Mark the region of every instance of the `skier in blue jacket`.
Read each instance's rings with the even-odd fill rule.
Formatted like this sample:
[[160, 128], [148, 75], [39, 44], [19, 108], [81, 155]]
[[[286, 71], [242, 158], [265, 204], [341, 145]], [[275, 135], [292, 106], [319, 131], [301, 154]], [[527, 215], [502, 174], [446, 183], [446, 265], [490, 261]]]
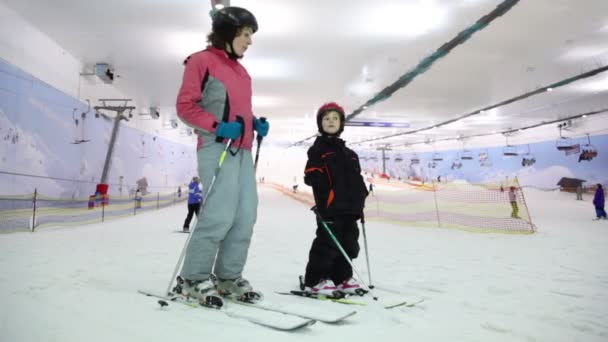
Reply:
[[203, 198], [202, 185], [198, 176], [194, 176], [189, 186], [188, 199], [188, 213], [183, 226], [183, 232], [189, 232], [190, 223], [194, 213], [198, 217], [198, 216]]
[[603, 219], [607, 219], [607, 214], [604, 208], [605, 204], [605, 199], [604, 190], [601, 184], [597, 184], [597, 188], [594, 196], [593, 203], [595, 207], [597, 219], [596, 220], [603, 218]]

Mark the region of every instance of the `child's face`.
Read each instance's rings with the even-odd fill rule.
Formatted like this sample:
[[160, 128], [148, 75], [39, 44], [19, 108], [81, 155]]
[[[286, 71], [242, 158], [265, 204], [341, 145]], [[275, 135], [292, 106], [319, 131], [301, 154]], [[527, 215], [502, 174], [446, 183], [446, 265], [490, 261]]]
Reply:
[[339, 130], [341, 125], [339, 112], [335, 111], [330, 111], [323, 116], [321, 124], [323, 131], [328, 134], [336, 134]]

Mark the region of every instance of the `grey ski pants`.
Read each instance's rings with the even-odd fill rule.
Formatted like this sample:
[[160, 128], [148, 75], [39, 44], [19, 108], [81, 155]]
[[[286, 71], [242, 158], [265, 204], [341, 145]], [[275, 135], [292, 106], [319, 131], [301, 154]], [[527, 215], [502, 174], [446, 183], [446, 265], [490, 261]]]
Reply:
[[[240, 150], [235, 157], [227, 153], [225, 160], [208, 197], [201, 211], [196, 227], [193, 231], [187, 248], [183, 265], [180, 274], [183, 278], [191, 280], [205, 280], [209, 278], [212, 271], [221, 279], [235, 279], [241, 276], [247, 257], [257, 213], [258, 198], [253, 165], [252, 154], [250, 150]], [[225, 148], [225, 144], [211, 143], [198, 150], [198, 172], [203, 185], [203, 193], [207, 193], [221, 154]]]

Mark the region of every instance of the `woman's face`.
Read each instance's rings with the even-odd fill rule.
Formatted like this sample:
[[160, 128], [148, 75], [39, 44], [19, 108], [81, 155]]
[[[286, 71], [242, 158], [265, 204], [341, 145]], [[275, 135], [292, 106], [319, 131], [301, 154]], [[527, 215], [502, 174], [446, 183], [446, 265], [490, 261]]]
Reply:
[[[244, 56], [245, 52], [252, 43], [253, 30], [249, 27], [243, 27], [237, 34], [232, 43], [232, 46], [234, 49], [233, 53], [240, 57]], [[226, 47], [230, 50], [231, 48], [230, 46]]]

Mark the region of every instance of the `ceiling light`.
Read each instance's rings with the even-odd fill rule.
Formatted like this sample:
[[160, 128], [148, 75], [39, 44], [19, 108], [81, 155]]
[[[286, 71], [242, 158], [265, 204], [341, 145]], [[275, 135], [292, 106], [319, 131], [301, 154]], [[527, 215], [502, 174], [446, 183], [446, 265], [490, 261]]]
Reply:
[[591, 46], [579, 47], [571, 49], [566, 53], [559, 57], [561, 60], [574, 61], [583, 61], [590, 58], [596, 57], [602, 54], [606, 51], [606, 46], [598, 46]]
[[363, 81], [359, 81], [361, 82], [354, 82], [348, 85], [347, 86], [347, 92], [355, 96], [366, 96], [364, 97], [371, 96], [378, 91], [378, 87], [372, 83], [367, 83]]
[[276, 107], [282, 104], [281, 100], [277, 97], [269, 96], [260, 96], [254, 95], [252, 98], [252, 104], [254, 108], [258, 108], [262, 107], [266, 108], [271, 107]]
[[586, 118], [587, 116], [588, 115], [583, 115], [582, 118]]
[[554, 89], [550, 87], [546, 89], [548, 90], [546, 91], [550, 92]]
[[608, 90], [608, 75], [607, 75], [602, 78], [601, 79], [588, 82], [585, 82], [576, 87], [577, 90], [584, 92], [588, 92], [592, 93], [601, 92]]
[[216, 10], [220, 10], [224, 8], [224, 5], [220, 3], [219, 3], [214, 6]]
[[368, 7], [362, 8], [360, 13], [352, 19], [354, 23], [352, 33], [359, 35], [367, 35], [393, 37], [408, 37], [415, 38], [426, 34], [447, 23], [447, 11], [444, 6], [440, 6], [431, 1], [411, 1], [406, 4], [396, 4], [392, 2], [389, 4], [375, 4], [373, 8]]
[[298, 69], [291, 66], [290, 62], [285, 59], [273, 58], [256, 58], [251, 56], [243, 59], [242, 63], [246, 68], [253, 79], [286, 79], [295, 75], [293, 71]]
[[[308, 15], [310, 7], [306, 7], [306, 2], [286, 1], [276, 1], [270, 6], [262, 1], [247, 1], [247, 9], [254, 13], [257, 19], [258, 23], [273, 23], [270, 25], [265, 25], [262, 32], [264, 37], [274, 37], [278, 36], [285, 37], [290, 37], [294, 34], [300, 34], [303, 32], [309, 32], [316, 25], [310, 25], [310, 21]], [[301, 13], [301, 15], [286, 15], [286, 13]], [[253, 38], [255, 47], [256, 38], [255, 34]]]

